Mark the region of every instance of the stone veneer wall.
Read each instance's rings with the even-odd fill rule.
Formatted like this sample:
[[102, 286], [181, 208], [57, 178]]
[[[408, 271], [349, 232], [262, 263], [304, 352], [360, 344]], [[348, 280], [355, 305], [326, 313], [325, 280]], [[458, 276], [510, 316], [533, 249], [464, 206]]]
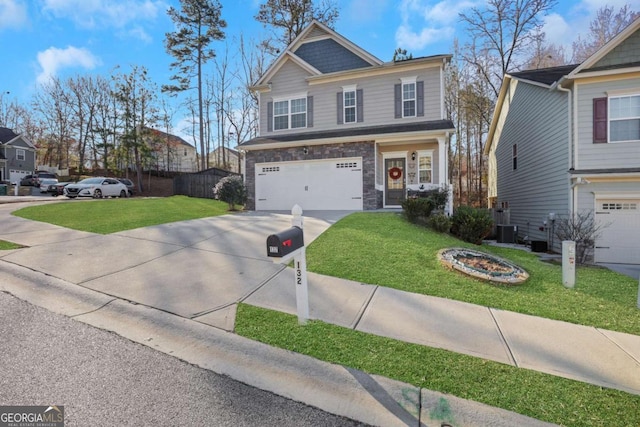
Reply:
[[312, 160], [345, 158], [354, 157], [362, 157], [363, 195], [363, 210], [371, 210], [381, 207], [375, 187], [375, 143], [371, 141], [345, 143], [308, 146], [308, 151], [305, 155], [302, 146], [246, 152], [246, 170], [245, 181], [248, 191], [248, 198], [245, 208], [251, 210], [255, 210], [255, 163], [261, 163]]

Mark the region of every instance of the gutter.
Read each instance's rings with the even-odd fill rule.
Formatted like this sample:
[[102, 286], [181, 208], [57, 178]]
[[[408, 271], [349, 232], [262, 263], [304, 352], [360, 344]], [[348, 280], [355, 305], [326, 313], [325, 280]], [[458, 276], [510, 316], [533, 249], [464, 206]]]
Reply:
[[[577, 149], [576, 138], [573, 137], [574, 123], [572, 119], [572, 90], [562, 86], [563, 82], [567, 80], [566, 77], [562, 77], [551, 86], [550, 90], [558, 90], [567, 93], [568, 98], [567, 115], [567, 129], [568, 135], [567, 139], [568, 155], [568, 166], [567, 170], [574, 170], [577, 166]], [[573, 185], [570, 178], [568, 185], [568, 190], [570, 194], [569, 201], [569, 212], [572, 213], [575, 211], [578, 202], [576, 185]]]

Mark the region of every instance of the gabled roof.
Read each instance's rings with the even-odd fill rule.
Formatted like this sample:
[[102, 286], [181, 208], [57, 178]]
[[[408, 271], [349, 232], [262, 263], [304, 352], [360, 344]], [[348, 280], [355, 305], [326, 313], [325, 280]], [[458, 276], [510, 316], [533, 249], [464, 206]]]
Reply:
[[276, 59], [254, 86], [258, 87], [267, 84], [275, 73], [279, 70], [286, 61], [293, 60], [314, 75], [320, 75], [328, 72], [343, 71], [348, 69], [363, 68], [368, 66], [381, 65], [382, 61], [353, 43], [324, 24], [314, 20], [310, 25], [306, 27]]
[[150, 135], [157, 138], [164, 140], [168, 140], [167, 139], [173, 143], [189, 147], [194, 148], [192, 144], [189, 143], [180, 137], [175, 135], [169, 134], [156, 129], [146, 128]]
[[[499, 119], [511, 80], [519, 80], [531, 84], [546, 86], [551, 90], [555, 90], [565, 82], [578, 78], [580, 73], [591, 71], [616, 70], [622, 68], [632, 68], [640, 70], [640, 63], [635, 61], [622, 64], [602, 67], [596, 66], [601, 60], [634, 34], [640, 30], [640, 16], [582, 63], [544, 69], [522, 71], [505, 74], [495, 107], [485, 147], [485, 154], [489, 154], [494, 139]], [[640, 60], [640, 52], [638, 56]]]
[[569, 74], [568, 78], [573, 78], [579, 73], [587, 70], [591, 68], [595, 65], [609, 53], [637, 31], [640, 29], [640, 17], [635, 20], [598, 50], [577, 67]]
[[27, 138], [15, 133], [14, 131], [8, 128], [4, 127], [0, 127], [0, 144], [5, 145], [10, 145], [18, 139], [22, 139], [26, 143], [29, 148], [35, 148], [34, 144]]
[[14, 132], [14, 131], [8, 128], [4, 127], [0, 127], [0, 143], [1, 143], [5, 144], [14, 139], [19, 135]]

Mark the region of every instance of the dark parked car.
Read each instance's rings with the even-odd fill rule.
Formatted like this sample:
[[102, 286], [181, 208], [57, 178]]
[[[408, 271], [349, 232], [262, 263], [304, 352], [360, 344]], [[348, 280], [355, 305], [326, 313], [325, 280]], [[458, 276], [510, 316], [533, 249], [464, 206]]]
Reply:
[[54, 184], [50, 184], [48, 187], [47, 193], [51, 193], [53, 197], [56, 197], [64, 194], [64, 189], [66, 185], [71, 184], [68, 182], [63, 182], [61, 183], [59, 182]]
[[129, 196], [133, 196], [135, 189], [135, 185], [130, 179], [124, 178], [118, 178], [118, 180], [126, 186], [128, 190]]
[[52, 173], [43, 171], [40, 171], [30, 175], [27, 175], [20, 180], [20, 186], [40, 186], [40, 179], [57, 179], [56, 175]]

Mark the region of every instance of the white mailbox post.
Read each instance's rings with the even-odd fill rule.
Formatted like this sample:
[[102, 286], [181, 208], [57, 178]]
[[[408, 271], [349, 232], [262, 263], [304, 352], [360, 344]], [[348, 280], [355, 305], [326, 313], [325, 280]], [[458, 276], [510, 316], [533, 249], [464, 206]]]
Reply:
[[302, 208], [296, 204], [292, 210], [292, 227], [279, 233], [267, 237], [267, 256], [277, 258], [273, 261], [275, 262], [287, 265], [292, 258], [294, 262], [294, 279], [296, 294], [296, 304], [299, 324], [305, 324], [309, 318], [308, 283], [307, 279], [306, 256], [306, 251], [303, 238], [303, 227]]
[[573, 288], [575, 285], [575, 247], [576, 243], [573, 241], [562, 241], [562, 271], [563, 285], [568, 288]]

